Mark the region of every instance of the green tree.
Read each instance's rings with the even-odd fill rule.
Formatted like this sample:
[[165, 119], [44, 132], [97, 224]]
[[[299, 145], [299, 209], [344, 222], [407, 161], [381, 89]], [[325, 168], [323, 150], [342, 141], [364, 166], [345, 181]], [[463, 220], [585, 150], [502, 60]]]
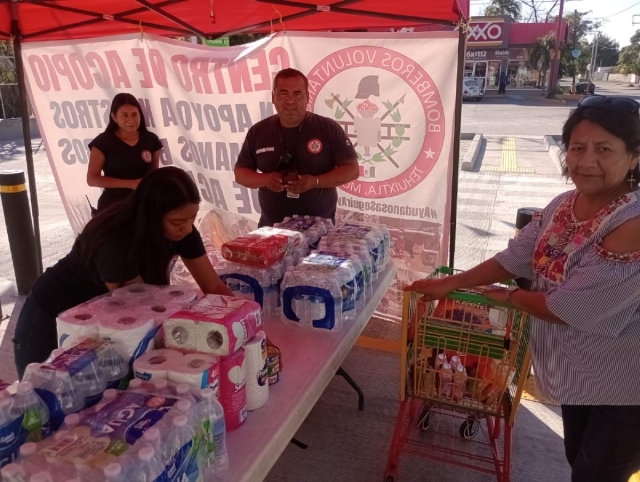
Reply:
[[492, 0], [491, 4], [485, 9], [485, 16], [503, 16], [507, 15], [511, 16], [514, 20], [518, 21], [521, 17], [521, 4], [519, 0]]
[[528, 58], [530, 65], [538, 70], [539, 74], [538, 86], [544, 89], [546, 82], [546, 74], [550, 67], [554, 48], [555, 48], [555, 34], [547, 34], [548, 35], [538, 38], [528, 51]]
[[599, 34], [598, 39], [598, 50], [595, 61], [596, 67], [601, 66], [609, 67], [617, 65], [620, 53], [620, 48], [618, 42], [603, 34]]
[[640, 74], [640, 29], [630, 38], [630, 44], [622, 49], [620, 53], [617, 68], [618, 71], [624, 74]]

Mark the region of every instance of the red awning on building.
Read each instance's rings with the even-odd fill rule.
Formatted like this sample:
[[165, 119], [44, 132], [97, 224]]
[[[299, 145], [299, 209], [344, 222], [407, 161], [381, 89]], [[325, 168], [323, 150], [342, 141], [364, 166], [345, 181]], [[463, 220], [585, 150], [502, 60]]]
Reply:
[[0, 39], [11, 35], [11, 8], [15, 9], [23, 41], [58, 40], [98, 37], [136, 32], [142, 29], [146, 32], [163, 35], [198, 35], [212, 37], [242, 31], [268, 31], [282, 29], [281, 16], [286, 30], [336, 30], [378, 27], [400, 27], [413, 26], [429, 22], [452, 23], [469, 16], [469, 0], [403, 0], [399, 1], [377, 0], [332, 0], [325, 8], [307, 0], [269, 2], [268, 0], [235, 0], [231, 2], [219, 0], [23, 0], [14, 3], [10, 0], [0, 0]]

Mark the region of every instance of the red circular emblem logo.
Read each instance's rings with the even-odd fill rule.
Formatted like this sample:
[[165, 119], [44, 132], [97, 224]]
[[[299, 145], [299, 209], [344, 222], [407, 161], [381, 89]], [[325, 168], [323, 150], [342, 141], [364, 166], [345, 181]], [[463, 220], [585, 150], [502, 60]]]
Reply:
[[151, 163], [153, 159], [152, 154], [149, 150], [144, 150], [143, 152], [142, 150], [141, 156], [144, 161], [148, 163]]
[[317, 154], [321, 152], [323, 147], [322, 143], [319, 139], [315, 138], [310, 140], [307, 144], [307, 148], [309, 152], [313, 154]]

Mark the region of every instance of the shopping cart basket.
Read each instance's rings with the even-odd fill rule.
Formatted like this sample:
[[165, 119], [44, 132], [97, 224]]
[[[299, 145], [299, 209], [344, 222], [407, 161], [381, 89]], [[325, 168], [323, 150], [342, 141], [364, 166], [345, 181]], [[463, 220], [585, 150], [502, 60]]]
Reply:
[[[420, 293], [405, 292], [403, 303], [401, 374], [401, 404], [397, 418], [385, 475], [385, 482], [396, 482], [400, 453], [407, 453], [495, 475], [499, 482], [510, 481], [511, 431], [530, 364], [528, 315], [512, 307], [499, 305], [482, 296], [480, 292], [456, 291], [443, 300], [422, 302]], [[450, 268], [440, 268], [430, 277], [441, 278], [454, 274]], [[504, 433], [501, 438], [501, 422], [504, 422]]]

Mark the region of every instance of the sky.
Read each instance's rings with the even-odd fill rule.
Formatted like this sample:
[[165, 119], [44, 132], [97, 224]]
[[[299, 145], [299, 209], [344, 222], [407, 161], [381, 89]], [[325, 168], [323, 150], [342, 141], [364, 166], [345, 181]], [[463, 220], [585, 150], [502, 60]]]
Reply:
[[[630, 38], [640, 26], [640, 1], [636, 0], [565, 0], [565, 13], [572, 12], [576, 9], [581, 12], [586, 11], [590, 11], [589, 18], [606, 21], [601, 28], [601, 32], [618, 41], [621, 47], [628, 45]], [[484, 10], [491, 2], [491, 0], [471, 0], [471, 16], [479, 16], [483, 14]], [[639, 22], [638, 25], [633, 26], [633, 15], [638, 15], [635, 20]], [[553, 0], [542, 0], [551, 7], [553, 4]]]

